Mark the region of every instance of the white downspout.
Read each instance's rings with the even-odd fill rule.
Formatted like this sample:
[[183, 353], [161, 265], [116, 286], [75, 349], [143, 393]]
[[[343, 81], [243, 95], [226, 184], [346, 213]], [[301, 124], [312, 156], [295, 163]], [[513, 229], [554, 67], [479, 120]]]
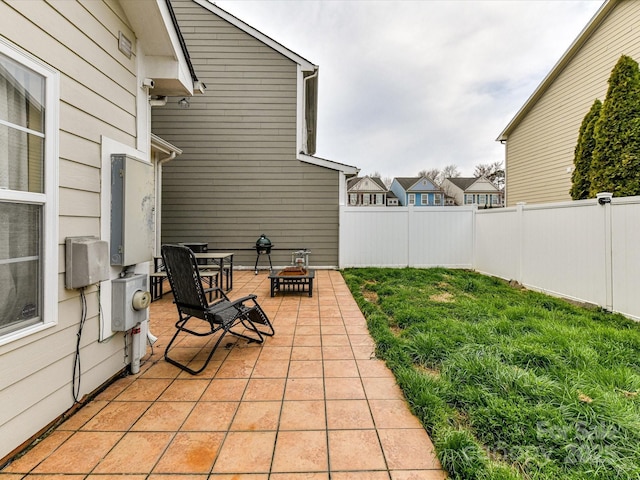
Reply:
[[156, 202], [155, 206], [156, 210], [156, 244], [155, 249], [157, 255], [161, 250], [161, 210], [160, 206], [161, 202], [162, 180], [162, 165], [176, 158], [177, 154], [173, 150], [168, 156], [157, 161], [156, 176], [155, 180], [156, 184]]

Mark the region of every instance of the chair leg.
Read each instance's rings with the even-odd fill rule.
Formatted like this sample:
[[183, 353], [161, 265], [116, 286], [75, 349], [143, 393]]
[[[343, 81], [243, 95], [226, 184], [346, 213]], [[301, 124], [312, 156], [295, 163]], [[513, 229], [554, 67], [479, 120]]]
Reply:
[[[265, 312], [262, 309], [257, 303], [251, 307], [245, 307], [246, 309], [241, 317], [241, 321], [244, 326], [262, 336], [273, 336], [275, 332], [273, 327]], [[267, 330], [262, 330], [257, 327], [258, 324], [267, 326]]]
[[[217, 348], [228, 331], [228, 330], [221, 327], [216, 328], [205, 334], [196, 333], [184, 327], [189, 319], [189, 318], [177, 322], [176, 327], [176, 331], [170, 341], [165, 350], [164, 358], [169, 363], [193, 375], [199, 374], [207, 367]], [[195, 370], [189, 367], [185, 364], [179, 362], [169, 356], [169, 351], [180, 333], [184, 332], [200, 336], [209, 336], [219, 331], [219, 329], [223, 331], [213, 347], [210, 351], [208, 356], [204, 363], [199, 369]]]

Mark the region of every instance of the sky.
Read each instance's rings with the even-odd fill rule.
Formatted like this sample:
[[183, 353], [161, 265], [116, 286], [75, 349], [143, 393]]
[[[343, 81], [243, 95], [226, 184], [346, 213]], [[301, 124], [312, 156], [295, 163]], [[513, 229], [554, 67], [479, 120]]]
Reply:
[[456, 165], [462, 176], [472, 176], [476, 165], [504, 161], [504, 147], [496, 139], [573, 42], [601, 6], [603, 0], [323, 0], [217, 0], [217, 5], [319, 67], [318, 120], [316, 156], [360, 168], [361, 175], [378, 173], [384, 178], [417, 176], [419, 171]]

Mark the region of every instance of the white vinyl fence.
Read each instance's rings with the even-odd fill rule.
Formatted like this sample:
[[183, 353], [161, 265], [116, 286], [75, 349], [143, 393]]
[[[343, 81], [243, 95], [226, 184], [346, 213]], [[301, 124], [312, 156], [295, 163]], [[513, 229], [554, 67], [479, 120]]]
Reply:
[[467, 268], [509, 280], [516, 280], [528, 288], [567, 298], [598, 305], [640, 320], [640, 197], [612, 198], [611, 203], [600, 204], [597, 199], [540, 205], [520, 205], [510, 208], [477, 210], [473, 207], [340, 207], [340, 267], [430, 267]]

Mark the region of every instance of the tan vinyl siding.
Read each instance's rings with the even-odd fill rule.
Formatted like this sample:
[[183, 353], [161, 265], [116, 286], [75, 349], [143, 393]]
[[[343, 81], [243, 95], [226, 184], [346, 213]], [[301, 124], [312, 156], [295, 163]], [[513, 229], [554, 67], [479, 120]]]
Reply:
[[640, 37], [636, 32], [640, 19], [640, 2], [620, 1], [548, 88], [527, 114], [508, 136], [506, 169], [507, 181], [507, 205], [512, 206], [519, 202], [540, 203], [570, 200], [571, 175], [566, 169], [573, 166], [573, 157], [580, 124], [596, 98], [604, 100], [608, 86], [607, 81], [612, 70], [621, 55], [628, 55], [640, 62]]
[[[128, 59], [117, 50], [118, 30], [125, 32], [131, 39], [136, 40], [115, 1], [39, 1], [0, 3], [0, 35], [60, 72], [59, 139], [59, 159], [47, 159], [58, 162], [59, 180], [59, 227], [58, 324], [51, 328], [0, 347], [0, 403], [3, 407], [0, 416], [0, 459], [24, 442], [72, 406], [72, 371], [81, 311], [79, 291], [64, 289], [64, 239], [69, 236], [100, 235], [101, 135], [105, 134], [133, 147], [136, 139], [136, 57]], [[88, 315], [82, 336], [81, 349], [82, 366], [81, 395], [91, 392], [124, 368], [123, 336], [116, 336], [111, 342], [99, 343], [98, 294], [95, 286], [87, 289]]]
[[[179, 109], [176, 99], [170, 99], [167, 106], [153, 109], [153, 132], [183, 150], [183, 154], [163, 167], [162, 242], [206, 242], [210, 248], [235, 251], [235, 265], [253, 267], [256, 257], [253, 247], [260, 234], [265, 233], [276, 246], [271, 256], [275, 266], [290, 263], [290, 251], [302, 248], [310, 248], [312, 265], [338, 266], [338, 228], [339, 172], [301, 162], [296, 157], [297, 64], [246, 33], [193, 2], [179, 0], [172, 3], [198, 77], [208, 86], [205, 94], [190, 98], [190, 109]], [[261, 267], [268, 264], [266, 258], [260, 261]]]

